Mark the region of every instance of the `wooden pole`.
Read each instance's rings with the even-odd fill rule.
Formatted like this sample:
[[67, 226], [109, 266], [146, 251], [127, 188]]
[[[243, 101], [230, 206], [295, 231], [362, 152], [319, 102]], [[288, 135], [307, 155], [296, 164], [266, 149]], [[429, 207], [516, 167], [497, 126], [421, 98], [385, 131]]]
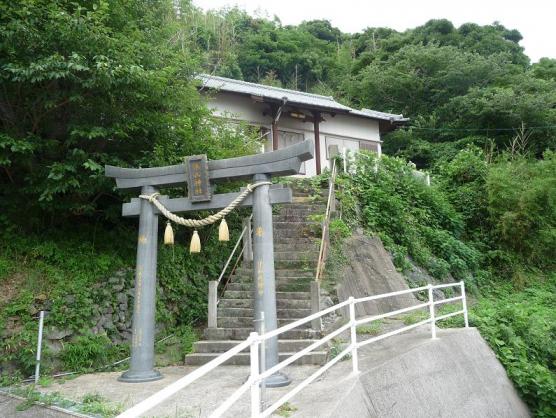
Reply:
[[272, 149], [275, 151], [279, 149], [279, 133], [277, 125], [277, 123], [273, 118], [272, 125]]
[[316, 172], [317, 175], [321, 174], [321, 170], [320, 139], [320, 124], [321, 116], [320, 112], [313, 112], [314, 126], [314, 142], [315, 150]]

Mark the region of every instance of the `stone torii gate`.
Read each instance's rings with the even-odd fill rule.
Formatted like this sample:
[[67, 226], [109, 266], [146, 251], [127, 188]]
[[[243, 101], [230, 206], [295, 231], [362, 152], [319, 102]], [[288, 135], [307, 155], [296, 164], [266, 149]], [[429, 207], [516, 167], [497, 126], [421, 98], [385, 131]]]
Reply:
[[[314, 157], [314, 145], [311, 139], [294, 145], [273, 152], [228, 159], [207, 161], [205, 156], [188, 157], [185, 164], [161, 167], [135, 169], [105, 166], [105, 176], [115, 178], [118, 189], [140, 189], [142, 196], [157, 193], [160, 186], [182, 186], [187, 182], [189, 197], [171, 198], [159, 195], [157, 200], [173, 213], [226, 208], [240, 193], [212, 194], [215, 183], [241, 179], [251, 179], [254, 183], [269, 182], [272, 176], [294, 175], [300, 172], [301, 164]], [[158, 221], [161, 212], [148, 200], [133, 197], [129, 203], [123, 203], [122, 216], [139, 216], [139, 225], [135, 282], [135, 298], [132, 323], [132, 338], [130, 368], [118, 380], [125, 382], [145, 382], [157, 380], [163, 377], [154, 367], [154, 354]], [[277, 328], [272, 212], [272, 204], [292, 202], [292, 190], [264, 184], [256, 188], [241, 202], [241, 206], [252, 206], [254, 231], [253, 244], [253, 264], [255, 303], [254, 307], [256, 330], [261, 331], [261, 313], [264, 312], [264, 330], [268, 332]], [[268, 340], [265, 349], [265, 364], [262, 368], [266, 370], [278, 363], [278, 337]], [[277, 373], [267, 379], [266, 386], [285, 386], [291, 381], [284, 375]]]

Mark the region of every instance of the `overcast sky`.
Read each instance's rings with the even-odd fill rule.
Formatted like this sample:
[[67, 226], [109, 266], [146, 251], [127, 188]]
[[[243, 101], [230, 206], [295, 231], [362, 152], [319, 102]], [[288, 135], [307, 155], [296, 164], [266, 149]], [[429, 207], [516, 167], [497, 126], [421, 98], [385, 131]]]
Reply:
[[274, 0], [270, 1], [252, 0], [193, 0], [194, 4], [206, 10], [236, 5], [252, 14], [270, 17], [278, 16], [283, 24], [298, 24], [304, 20], [327, 19], [343, 31], [351, 33], [360, 31], [365, 28], [381, 26], [393, 28], [400, 31], [420, 25], [433, 18], [447, 18], [457, 26], [467, 22], [473, 22], [483, 25], [498, 21], [509, 29], [518, 29], [524, 38], [520, 43], [534, 63], [542, 57], [556, 58], [556, 0], [456, 0], [400, 0], [396, 1], [380, 0]]

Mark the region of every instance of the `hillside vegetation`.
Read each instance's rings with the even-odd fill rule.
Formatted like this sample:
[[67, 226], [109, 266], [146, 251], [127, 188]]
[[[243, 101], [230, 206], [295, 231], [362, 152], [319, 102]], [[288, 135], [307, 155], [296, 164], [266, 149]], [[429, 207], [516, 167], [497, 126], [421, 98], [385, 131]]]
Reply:
[[[340, 176], [338, 182], [342, 218], [332, 223], [331, 234], [362, 226], [367, 233], [378, 236], [392, 255], [394, 263], [400, 271], [410, 271], [412, 262], [424, 267], [437, 281], [464, 280], [471, 299], [470, 324], [478, 328], [494, 350], [518, 389], [538, 416], [554, 416], [556, 400], [556, 378], [554, 367], [556, 356], [556, 274], [554, 270], [556, 207], [556, 154], [547, 151], [542, 161], [528, 161], [521, 156], [508, 160], [503, 156], [496, 162], [486, 163], [480, 149], [470, 148], [461, 151], [452, 161], [442, 165], [441, 173], [460, 172], [453, 182], [448, 175], [433, 177], [433, 186], [427, 186], [421, 178], [414, 175], [414, 167], [401, 158], [384, 156], [378, 159], [371, 154], [362, 153], [351, 168], [352, 174]], [[459, 318], [448, 323], [452, 326], [463, 326], [463, 320]], [[462, 199], [462, 193], [476, 197], [472, 201]], [[501, 175], [510, 171], [513, 176]], [[412, 285], [426, 285], [412, 281]]]
[[[5, 0], [0, 2], [0, 369], [3, 383], [32, 374], [38, 310], [49, 309], [49, 332], [62, 343], [45, 348], [45, 372], [93, 370], [127, 356], [137, 221], [120, 218], [120, 204], [130, 198], [103, 175], [103, 164], [137, 167], [174, 164], [186, 155], [205, 153], [212, 159], [249, 154], [260, 148], [257, 134], [244, 126], [231, 126], [211, 116], [195, 85], [194, 72], [203, 72], [335, 96], [348, 105], [398, 113], [412, 118], [408, 126], [384, 136], [383, 148], [387, 156], [377, 161], [371, 154], [358, 157], [356, 175], [339, 177], [344, 217], [334, 225], [342, 235], [355, 225], [381, 237], [401, 271], [416, 262], [440, 281], [450, 277], [465, 281], [476, 299], [471, 318], [497, 354], [517, 388], [537, 416], [556, 416], [556, 306], [555, 293], [556, 215], [556, 59], [545, 58], [532, 65], [519, 44], [521, 34], [498, 23], [482, 26], [470, 23], [457, 27], [447, 20], [433, 20], [402, 33], [388, 28], [368, 28], [357, 34], [346, 34], [322, 19], [287, 27], [279, 21], [250, 16], [239, 8], [203, 13], [187, 1], [155, 0]], [[177, 230], [178, 247], [159, 249], [158, 336], [175, 334], [183, 351], [187, 350], [206, 313], [206, 282], [217, 275], [229, 250], [210, 228], [202, 230], [203, 252], [199, 258], [186, 253], [190, 231]], [[410, 161], [433, 176], [430, 188], [413, 176]], [[234, 240], [242, 213], [228, 219]], [[183, 195], [178, 187], [169, 194]]]

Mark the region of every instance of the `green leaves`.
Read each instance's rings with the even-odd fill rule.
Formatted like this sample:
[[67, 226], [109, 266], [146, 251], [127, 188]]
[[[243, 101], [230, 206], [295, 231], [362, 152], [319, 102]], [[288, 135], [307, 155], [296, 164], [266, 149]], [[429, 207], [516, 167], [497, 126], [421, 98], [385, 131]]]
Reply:
[[369, 231], [380, 236], [384, 244], [393, 254], [396, 266], [403, 269], [407, 265], [406, 256], [412, 257], [415, 261], [428, 269], [432, 275], [438, 278], [445, 278], [450, 274], [459, 279], [469, 278], [478, 268], [480, 254], [459, 239], [463, 226], [461, 217], [454, 209], [443, 192], [435, 187], [428, 187], [420, 180], [415, 177], [413, 167], [400, 159], [382, 156], [379, 160], [372, 154], [364, 153], [358, 158], [356, 165], [357, 175], [342, 177], [340, 181], [344, 190], [339, 196], [342, 202], [345, 196], [355, 196], [361, 209], [360, 222]]
[[501, 247], [518, 255], [523, 262], [530, 263], [540, 268], [553, 268], [556, 249], [556, 234], [554, 233], [556, 225], [556, 155], [552, 152], [546, 152], [542, 160], [528, 160], [522, 157], [518, 157], [506, 162], [502, 161], [492, 167], [487, 178], [488, 196], [488, 211], [495, 230], [496, 241]]
[[110, 198], [114, 184], [103, 178], [102, 167], [106, 164], [129, 166], [149, 166], [175, 163], [185, 155], [205, 153], [211, 158], [221, 158], [255, 152], [258, 145], [249, 129], [230, 129], [213, 120], [190, 79], [196, 58], [174, 38], [182, 23], [176, 18], [172, 1], [149, 1], [77, 2], [24, 0], [4, 3], [0, 21], [0, 77], [3, 87], [0, 92], [0, 165], [9, 169], [0, 170], [0, 180], [9, 180], [3, 190], [11, 199], [0, 199], [1, 210], [15, 219], [21, 215], [15, 202], [24, 201], [27, 206], [40, 213], [55, 213], [59, 220], [71, 214], [108, 216], [118, 199]]
[[485, 295], [471, 311], [471, 323], [479, 328], [481, 334], [488, 342], [506, 369], [509, 376], [520, 391], [536, 417], [549, 417], [554, 416], [556, 401], [556, 345], [554, 336], [556, 332], [556, 277], [553, 273], [545, 277], [539, 277], [520, 293], [508, 287], [496, 286], [490, 293], [485, 289]]

